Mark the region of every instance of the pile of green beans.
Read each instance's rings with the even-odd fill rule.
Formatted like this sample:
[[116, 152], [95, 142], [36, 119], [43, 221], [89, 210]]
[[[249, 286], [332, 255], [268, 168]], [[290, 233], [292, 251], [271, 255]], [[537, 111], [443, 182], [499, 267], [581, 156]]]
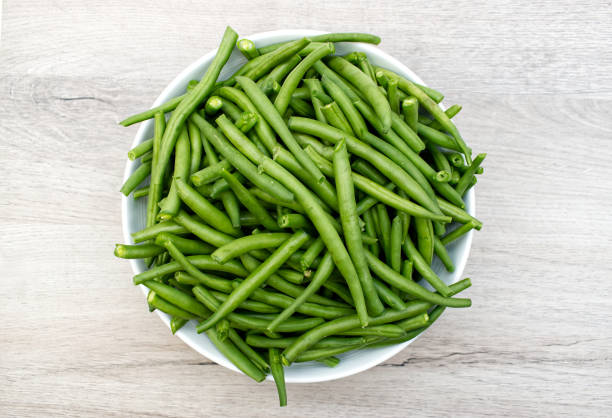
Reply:
[[[149, 287], [148, 307], [170, 314], [172, 334], [191, 321], [242, 372], [260, 383], [270, 373], [276, 382], [281, 406], [287, 404], [284, 369], [294, 362], [317, 361], [332, 368], [341, 360], [335, 356], [351, 350], [402, 343], [425, 331], [448, 307], [470, 307], [472, 300], [454, 296], [471, 285], [469, 278], [449, 285], [440, 278], [434, 266], [455, 270], [447, 247], [473, 229], [480, 230], [483, 224], [465, 211], [464, 195], [475, 185], [485, 154], [473, 156], [451, 119], [462, 109], [457, 104], [444, 111], [437, 104], [445, 97], [436, 90], [412, 82], [387, 69], [373, 66], [364, 52], [352, 52], [344, 57], [335, 55], [335, 42], [381, 42], [374, 34], [334, 33], [265, 46], [241, 38], [228, 26], [216, 56], [201, 80], [192, 80], [183, 95], [120, 122], [125, 126], [154, 118], [154, 136], [128, 151], [129, 160], [141, 162], [120, 189], [128, 199], [147, 197], [146, 227], [132, 235], [134, 243], [116, 245], [115, 256], [127, 259], [142, 258], [149, 269], [134, 276], [133, 283]], [[235, 46], [249, 61], [226, 80], [217, 80]]]

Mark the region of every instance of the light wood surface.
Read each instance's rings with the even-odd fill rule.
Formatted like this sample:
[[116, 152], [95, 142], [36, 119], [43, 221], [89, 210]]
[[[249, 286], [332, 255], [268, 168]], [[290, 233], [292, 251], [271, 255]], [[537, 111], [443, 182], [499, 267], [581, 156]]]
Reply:
[[[609, 1], [468, 2], [326, 1], [124, 2], [126, 1], [4, 1], [0, 53], [0, 343], [0, 416], [139, 416], [162, 417], [230, 416], [372, 417], [441, 416], [612, 416], [612, 267], [612, 174], [612, 8]], [[460, 103], [465, 108], [456, 120], [475, 152], [488, 152], [485, 171], [477, 186], [477, 213], [486, 225], [475, 237], [465, 275], [473, 279], [472, 310], [452, 310], [422, 338], [389, 361], [357, 376], [325, 383], [289, 386], [289, 408], [278, 409], [275, 389], [270, 382], [258, 385], [205, 359], [172, 336], [156, 315], [148, 314], [142, 292], [131, 285], [130, 264], [112, 257], [113, 243], [122, 241], [119, 190], [127, 150], [137, 129], [117, 126], [120, 119], [149, 106], [167, 83], [188, 64], [216, 46], [227, 23], [243, 34], [286, 28], [373, 32], [383, 37], [382, 47], [447, 95], [447, 104]]]

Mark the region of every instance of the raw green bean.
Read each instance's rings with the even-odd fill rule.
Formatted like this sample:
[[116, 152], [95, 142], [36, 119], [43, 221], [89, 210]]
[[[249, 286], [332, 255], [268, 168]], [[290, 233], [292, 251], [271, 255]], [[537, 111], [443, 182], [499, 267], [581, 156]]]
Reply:
[[[445, 112], [449, 119], [451, 119], [461, 111], [462, 107], [462, 106], [455, 104], [446, 109]], [[442, 130], [444, 129], [437, 120], [431, 122], [428, 126], [433, 129]]]
[[[277, 272], [278, 275], [291, 283], [296, 284], [303, 284], [305, 277], [305, 272], [300, 272], [290, 269], [279, 269]], [[299, 251], [291, 255], [299, 254]]]
[[[376, 45], [380, 43], [381, 39], [377, 36], [364, 33], [328, 33], [330, 34], [316, 35], [307, 38], [314, 42], [361, 42], [374, 44]], [[260, 53], [267, 53], [275, 50], [287, 43], [283, 42], [281, 43], [274, 44], [259, 48]]]
[[[192, 314], [200, 318], [207, 318], [211, 312], [194, 298], [166, 284], [153, 280], [143, 281], [144, 285], [166, 300], [179, 308]], [[175, 316], [179, 316], [181, 315], [171, 314]], [[184, 318], [188, 320], [192, 318]]]
[[260, 55], [260, 54], [252, 40], [246, 39], [240, 39], [237, 44], [237, 49], [249, 60], [250, 60]]
[[[401, 217], [398, 215], [393, 218], [390, 231], [389, 248], [389, 262], [388, 262], [392, 269], [399, 273], [401, 269], [401, 262], [402, 254], [401, 250], [402, 238], [402, 222]], [[432, 222], [428, 220], [428, 222]]]
[[[375, 239], [377, 235], [374, 223], [373, 215], [371, 210], [367, 210], [363, 212], [363, 216], [365, 224], [365, 234]], [[371, 252], [377, 256], [378, 256], [380, 248], [378, 242], [369, 246]]]
[[299, 116], [306, 117], [310, 117], [315, 118], [315, 113], [314, 109], [307, 101], [300, 99], [294, 98], [292, 97], [289, 103], [290, 110], [295, 114]]
[[423, 259], [428, 265], [431, 265], [433, 259], [434, 247], [434, 239], [433, 226], [431, 221], [423, 218], [415, 217], [414, 222], [417, 241], [417, 248]]
[[236, 127], [243, 133], [247, 133], [254, 127], [258, 120], [257, 114], [249, 112], [243, 112], [240, 117], [235, 123]]
[[[243, 113], [243, 111], [230, 100], [219, 97], [221, 101], [222, 105], [221, 109], [223, 113], [230, 117], [234, 121], [239, 120]], [[247, 113], [252, 113], [251, 111]]]
[[161, 311], [175, 317], [181, 318], [185, 320], [196, 319], [197, 315], [180, 308], [177, 306], [165, 300], [158, 295], [152, 290], [148, 292], [147, 300], [148, 304], [153, 308]]
[[176, 234], [186, 234], [190, 231], [184, 227], [172, 221], [166, 221], [168, 222], [159, 223], [143, 229], [143, 230], [135, 232], [131, 234], [133, 239], [135, 243], [139, 243], [154, 238], [158, 233], [163, 232], [168, 232]]
[[223, 107], [223, 101], [220, 97], [216, 96], [210, 96], [206, 101], [204, 108], [206, 114], [211, 115], [213, 115], [219, 112]]
[[281, 361], [279, 349], [275, 348], [269, 348], [269, 360], [271, 373], [274, 379], [277, 388], [279, 399], [280, 406], [282, 407], [287, 405], [287, 398], [283, 365]]
[[295, 360], [297, 362], [316, 361], [336, 355], [349, 351], [355, 350], [361, 348], [362, 345], [348, 345], [348, 346], [333, 348], [328, 348], [314, 349], [308, 350], [300, 354]]
[[406, 239], [403, 246], [406, 256], [413, 261], [414, 267], [429, 284], [441, 294], [446, 297], [451, 293], [448, 287], [438, 276], [432, 269], [427, 261], [416, 248], [411, 239]]
[[397, 337], [404, 335], [404, 330], [396, 325], [394, 324], [385, 324], [376, 326], [371, 326], [364, 328], [357, 328], [343, 332], [339, 335], [354, 336], [371, 336], [388, 337], [392, 338]]
[[414, 152], [419, 153], [425, 149], [425, 145], [421, 138], [417, 135], [416, 130], [411, 129], [409, 125], [405, 122], [403, 118], [397, 114], [392, 113], [392, 127], [394, 131], [403, 141], [407, 143]]
[[[247, 336], [246, 339], [247, 344], [259, 348], [286, 348], [292, 344], [298, 337], [283, 337], [274, 339], [259, 335], [253, 334]], [[358, 337], [327, 337], [313, 346], [313, 348], [330, 348], [364, 343], [365, 339]]]
[[174, 219], [179, 224], [205, 242], [213, 245], [217, 247], [224, 245], [234, 239], [234, 237], [219, 231], [207, 225], [200, 222], [189, 215], [185, 211], [181, 210]]
[[224, 293], [230, 293], [233, 289], [232, 285], [230, 280], [211, 275], [207, 273], [203, 273], [195, 277], [191, 276], [185, 272], [181, 271], [177, 271], [174, 275], [175, 280], [179, 283], [186, 285], [195, 286], [199, 284], [202, 284], [207, 287]]
[[190, 175], [198, 171], [202, 160], [202, 150], [203, 150], [200, 130], [197, 126], [190, 121], [188, 121], [188, 134], [190, 141], [191, 148], [190, 153]]
[[184, 326], [188, 321], [189, 320], [179, 317], [174, 316], [171, 318], [170, 325], [172, 334], [174, 334]]
[[376, 218], [378, 225], [379, 231], [378, 238], [381, 243], [386, 257], [387, 263], [390, 263], [391, 255], [390, 241], [391, 229], [391, 222], [385, 205], [381, 204], [377, 204], [375, 207]]
[[417, 125], [417, 131], [420, 136], [424, 139], [437, 145], [448, 149], [456, 151], [460, 151], [460, 148], [457, 146], [452, 137], [442, 132], [432, 128], [419, 122]]
[[[247, 299], [241, 303], [238, 307], [238, 309], [259, 313], [278, 313], [281, 309], [275, 306], [270, 305], [265, 303], [253, 300]], [[211, 291], [214, 297], [221, 302], [224, 302], [227, 298], [229, 294], [216, 291]], [[221, 320], [217, 325], [222, 322]], [[233, 286], [231, 289], [233, 290]]]
[[[288, 59], [304, 48], [310, 41], [304, 38], [298, 40], [292, 41], [267, 54], [263, 54], [259, 63], [250, 70], [245, 73], [245, 76], [255, 81], [256, 81], [275, 67]], [[237, 76], [233, 79], [237, 80], [241, 76]]]
[[316, 293], [317, 291], [329, 277], [334, 268], [333, 261], [330, 254], [326, 253], [311, 282], [299, 297], [298, 297], [288, 306], [267, 326], [267, 331], [274, 332], [278, 326], [280, 324], [287, 319], [302, 306], [307, 303], [308, 298]]
[[258, 382], [265, 380], [265, 373], [258, 367], [246, 356], [239, 350], [233, 342], [228, 340], [222, 341], [219, 339], [215, 329], [209, 329], [206, 333], [208, 337], [218, 350], [227, 358], [239, 369], [245, 374]]
[[121, 187], [120, 192], [127, 197], [140, 183], [144, 181], [147, 176], [151, 173], [151, 162], [145, 162], [140, 165], [128, 178]]
[[184, 126], [177, 141], [175, 149], [175, 157], [174, 172], [169, 192], [164, 201], [163, 205], [160, 205], [160, 211], [158, 215], [158, 219], [163, 220], [170, 220], [178, 213], [181, 203], [179, 197], [176, 183], [180, 180], [186, 180], [190, 174], [190, 140], [186, 126]]
[[390, 79], [387, 84], [387, 97], [392, 111], [398, 114], [400, 113], [400, 103], [398, 83], [397, 79]]
[[237, 178], [226, 170], [221, 170], [221, 175], [230, 186], [238, 199], [255, 217], [266, 228], [273, 231], [279, 229], [275, 220], [249, 191]]
[[382, 282], [380, 280], [374, 279], [374, 285], [379, 296], [381, 300], [391, 308], [400, 310], [406, 308], [406, 304], [402, 301], [400, 297], [390, 289]]
[[434, 236], [434, 249], [435, 253], [444, 265], [447, 271], [453, 272], [455, 268], [451, 258], [446, 249], [444, 245], [438, 237]]
[[[378, 184], [366, 177], [353, 172], [352, 177], [355, 186], [367, 194], [373, 197], [386, 205], [390, 206], [400, 211], [404, 211], [415, 216], [419, 216], [443, 222], [451, 222], [450, 217], [434, 213], [406, 199], [401, 197], [394, 193], [389, 189]], [[316, 153], [312, 147], [307, 146], [305, 150], [311, 157], [326, 175], [333, 175], [332, 165], [326, 160]]]
[[352, 86], [334, 71], [328, 67], [321, 61], [319, 61], [313, 65], [313, 68], [320, 74], [327, 77], [333, 81], [337, 85], [341, 88], [343, 92], [347, 95], [352, 102], [363, 99], [363, 95], [359, 92]]
[[114, 252], [115, 256], [126, 259], [136, 259], [143, 258], [152, 257], [161, 253], [165, 251], [163, 248], [153, 244], [131, 245], [120, 244], [116, 244]]
[[238, 229], [241, 227], [240, 218], [240, 208], [235, 194], [231, 191], [226, 191], [221, 194], [221, 200], [226, 213], [230, 220], [233, 227]]
[[354, 135], [350, 124], [340, 108], [336, 102], [332, 102], [328, 104], [321, 107], [321, 111], [322, 111], [328, 124], [332, 126], [345, 132], [350, 135]]
[[221, 263], [224, 263], [229, 260], [256, 249], [276, 247], [280, 245], [289, 238], [291, 237], [291, 234], [285, 233], [258, 233], [258, 234], [241, 237], [215, 250], [211, 255], [212, 258]]
[[227, 339], [230, 327], [229, 321], [225, 320], [225, 319], [220, 321], [216, 324], [216, 332], [218, 337], [220, 341], [224, 341]]
[[325, 245], [322, 239], [319, 236], [308, 248], [302, 255], [300, 259], [300, 264], [303, 272], [311, 266], [313, 262], [317, 257], [324, 249]]
[[447, 215], [453, 218], [453, 220], [463, 223], [472, 222], [476, 230], [480, 230], [483, 224], [477, 219], [473, 217], [466, 212], [462, 209], [450, 203], [443, 199], [438, 197], [437, 200], [440, 207], [443, 212]]
[[361, 232], [356, 211], [356, 205], [349, 157], [345, 141], [340, 141], [335, 148], [333, 159], [333, 167], [338, 195], [339, 206], [342, 228], [349, 253], [358, 275], [365, 299], [369, 314], [376, 316], [382, 312], [384, 308], [376, 292], [365, 257]]
[[264, 283], [268, 277], [276, 271], [289, 257], [294, 252], [308, 239], [308, 235], [302, 231], [298, 231], [281, 245], [277, 249], [272, 255], [242, 282], [240, 286], [233, 291], [228, 298], [210, 318], [197, 327], [199, 333], [209, 328], [236, 308], [240, 303], [248, 298], [250, 294]]
[[292, 193], [275, 180], [268, 176], [259, 172], [256, 166], [249, 162], [249, 160], [239, 152], [228, 142], [226, 138], [203, 118], [196, 114], [192, 116], [194, 122], [203, 130], [204, 134], [232, 165], [256, 186], [261, 189], [282, 200], [292, 201], [294, 197]]
[[164, 132], [156, 166], [159, 170], [153, 172], [152, 183], [161, 184], [164, 174], [168, 167], [171, 154], [179, 135], [181, 129], [189, 116], [193, 113], [196, 108], [208, 95], [211, 91], [223, 67], [228, 60], [237, 39], [237, 34], [229, 27], [227, 27], [217, 53], [198, 85], [186, 94], [170, 117], [168, 124]]
[[435, 101], [430, 98], [422, 89], [410, 81], [396, 74], [387, 70], [382, 70], [385, 75], [386, 73], [389, 77], [398, 79], [400, 88], [416, 98], [423, 107], [439, 122], [441, 126], [451, 134], [457, 145], [461, 150], [465, 156], [469, 164], [471, 164], [471, 152], [463, 140], [458, 130], [448, 117]]
[[[359, 318], [355, 315], [351, 315], [326, 322], [316, 327], [301, 335], [288, 347], [283, 351], [282, 356], [284, 364], [289, 365], [303, 352], [324, 338], [332, 335], [336, 335], [360, 326]], [[431, 305], [428, 303], [419, 301], [408, 303], [405, 310], [386, 310], [380, 315], [370, 319], [370, 325], [373, 326], [394, 322], [421, 314], [427, 311]]]
[[287, 228], [294, 229], [311, 228], [312, 226], [308, 219], [304, 215], [296, 213], [292, 213], [290, 214], [285, 214], [277, 218], [277, 222], [279, 227], [287, 229]]
[[150, 119], [154, 117], [157, 112], [163, 114], [174, 110], [182, 100], [185, 95], [180, 95], [182, 96], [175, 97], [162, 104], [158, 106], [137, 114], [131, 116], [118, 123], [125, 127]]
[[[379, 260], [370, 253], [366, 251], [366, 256], [372, 270], [379, 278], [393, 286], [415, 298], [435, 304], [454, 307], [469, 307], [471, 303], [470, 299], [463, 299], [444, 297], [436, 293], [430, 292], [416, 283], [408, 280], [390, 268], [384, 263]], [[449, 294], [450, 290], [445, 293]], [[410, 240], [405, 241], [410, 243]]]
[[266, 120], [262, 116], [254, 105], [244, 92], [232, 87], [224, 87], [219, 90], [219, 94], [223, 97], [235, 103], [245, 112], [253, 113], [257, 115], [258, 121], [254, 126], [254, 130], [270, 153], [277, 144], [274, 132]]
[[483, 153], [479, 154], [469, 166], [469, 168], [464, 172], [459, 180], [455, 189], [458, 194], [462, 196], [470, 185], [473, 177], [480, 165], [484, 160], [487, 154]]
[[176, 182], [178, 194], [181, 200], [195, 212], [200, 218], [213, 227], [220, 231], [234, 236], [239, 235], [239, 231], [233, 227], [231, 222], [227, 216], [213, 205], [182, 179], [176, 179]]
[[146, 153], [141, 157], [141, 163], [146, 163], [144, 162], [152, 161], [153, 154], [152, 151], [150, 151]]
[[385, 132], [391, 130], [391, 109], [389, 103], [384, 95], [379, 90], [376, 84], [366, 75], [353, 65], [344, 59], [336, 56], [327, 60], [327, 64], [335, 71], [348, 80], [352, 84], [359, 89], [369, 102], [380, 119]]
[[360, 321], [362, 326], [367, 326], [368, 322], [368, 316], [363, 293], [361, 287], [355, 268], [347, 251], [343, 243], [326, 213], [313, 197], [312, 193], [292, 175], [277, 163], [270, 159], [266, 158], [260, 167], [275, 178], [285, 184], [295, 195], [297, 200], [304, 208], [309, 218], [319, 233], [332, 257], [338, 269], [348, 284], [359, 315]]
[[455, 229], [440, 239], [441, 243], [445, 246], [454, 241], [460, 237], [464, 235], [471, 230], [475, 228], [475, 224], [472, 222], [468, 222]]
[[248, 357], [257, 367], [265, 373], [269, 371], [270, 367], [268, 363], [254, 350], [250, 347], [234, 329], [229, 329], [229, 337], [230, 339], [244, 355]]
[[416, 132], [417, 131], [418, 115], [419, 110], [418, 105], [418, 100], [412, 96], [407, 98], [402, 101], [402, 110], [405, 121], [412, 130]]
[[332, 357], [319, 358], [321, 359], [314, 360], [321, 363], [329, 367], [335, 367], [340, 363], [340, 359], [336, 358], [338, 357], [330, 356]]
[[153, 137], [142, 142], [138, 145], [128, 151], [128, 158], [132, 161], [144, 155], [153, 149]]
[[405, 259], [402, 264], [402, 268], [401, 273], [404, 277], [412, 281], [413, 264], [412, 260]]
[[322, 83], [333, 99], [338, 105], [348, 120], [353, 131], [357, 137], [361, 139], [367, 130], [367, 127], [363, 118], [357, 110], [349, 98], [338, 85], [335, 84], [327, 75], [323, 75], [322, 79]]
[[198, 187], [202, 185], [210, 183], [219, 179], [221, 176], [220, 172], [223, 169], [229, 170], [231, 168], [231, 164], [226, 160], [222, 160], [219, 162], [211, 165], [191, 175], [190, 180], [194, 186]]
[[322, 58], [335, 52], [334, 46], [330, 43], [326, 43], [310, 53], [292, 70], [283, 83], [280, 91], [274, 102], [274, 106], [280, 115], [284, 114], [291, 98], [292, 94], [308, 69], [316, 62], [322, 59]]
[[272, 205], [281, 206], [292, 210], [298, 212], [303, 212], [303, 208], [298, 204], [294, 202], [288, 202], [282, 201], [271, 195], [257, 188], [252, 188], [248, 190], [252, 194], [259, 200]]

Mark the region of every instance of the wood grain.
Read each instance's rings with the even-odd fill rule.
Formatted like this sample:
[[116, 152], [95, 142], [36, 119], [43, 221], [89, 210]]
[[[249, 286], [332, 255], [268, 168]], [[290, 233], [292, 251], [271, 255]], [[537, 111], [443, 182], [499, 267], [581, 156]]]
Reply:
[[[3, 236], [0, 248], [0, 316], [0, 416], [250, 416], [336, 417], [341, 416], [612, 416], [612, 269], [608, 260], [612, 241], [612, 178], [610, 171], [612, 136], [612, 13], [610, 2], [501, 2], [433, 1], [404, 4], [390, 1], [349, 3], [329, 1], [292, 2], [210, 2], [179, 1], [162, 3], [105, 1], [3, 2], [0, 55], [0, 226]], [[340, 31], [370, 31], [383, 37], [382, 48], [407, 64], [433, 86], [445, 91], [448, 103], [462, 103], [464, 110], [456, 120], [474, 150], [488, 153], [485, 170], [477, 185], [477, 213], [486, 225], [476, 236], [465, 275], [473, 279], [473, 309], [452, 311], [428, 333], [391, 360], [364, 373], [334, 382], [289, 386], [289, 408], [279, 410], [273, 384], [258, 385], [203, 358], [175, 338], [155, 315], [148, 315], [141, 292], [131, 285], [129, 265], [112, 257], [113, 244], [122, 240], [119, 189], [127, 150], [137, 128], [121, 128], [115, 123], [131, 113], [146, 107], [180, 70], [217, 44], [226, 23], [243, 34], [293, 27]]]

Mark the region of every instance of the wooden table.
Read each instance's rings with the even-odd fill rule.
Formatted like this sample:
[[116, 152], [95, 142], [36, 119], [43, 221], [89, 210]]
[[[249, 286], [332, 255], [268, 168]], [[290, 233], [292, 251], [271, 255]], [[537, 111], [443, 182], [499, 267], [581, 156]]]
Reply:
[[[0, 61], [0, 229], [2, 233], [0, 248], [0, 416], [299, 416], [306, 417], [373, 416], [612, 416], [612, 269], [611, 265], [612, 209], [612, 10], [609, 2], [531, 2], [519, 5], [515, 2], [430, 1], [403, 5], [396, 1], [360, 2], [254, 2], [135, 2], [107, 1], [4, 1]], [[486, 172], [477, 185], [477, 212], [486, 225], [476, 236], [465, 275], [473, 278], [473, 309], [448, 311], [443, 320], [418, 341], [387, 362], [356, 376], [326, 383], [289, 385], [289, 408], [279, 410], [274, 387], [269, 383], [258, 385], [202, 357], [175, 338], [154, 314], [148, 314], [141, 290], [132, 286], [130, 264], [112, 257], [113, 244], [122, 240], [119, 190], [127, 150], [137, 129], [117, 126], [122, 117], [149, 106], [165, 85], [184, 67], [217, 45], [226, 23], [242, 34], [296, 27], [338, 31], [365, 31], [380, 34], [383, 49], [398, 58], [447, 96], [446, 102], [464, 105], [456, 121], [475, 152], [487, 152]]]

